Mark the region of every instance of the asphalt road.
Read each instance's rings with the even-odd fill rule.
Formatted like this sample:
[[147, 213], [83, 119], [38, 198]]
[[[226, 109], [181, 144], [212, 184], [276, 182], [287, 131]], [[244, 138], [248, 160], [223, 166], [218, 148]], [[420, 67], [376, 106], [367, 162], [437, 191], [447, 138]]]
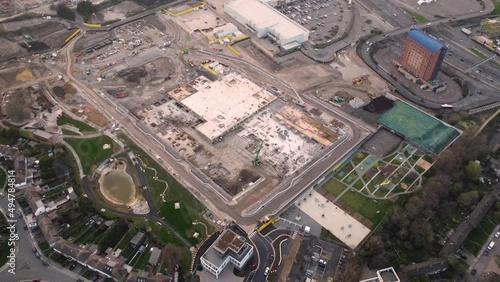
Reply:
[[391, 25], [396, 28], [408, 26], [414, 24], [415, 22], [412, 17], [408, 15], [399, 7], [390, 1], [368, 0], [358, 0], [357, 2], [369, 10], [376, 13], [378, 15], [385, 21]]
[[[500, 239], [493, 236], [499, 230], [498, 226], [493, 233], [486, 242], [481, 251], [470, 266], [468, 273], [468, 281], [473, 282], [477, 281], [481, 274], [486, 272], [487, 265], [491, 263], [495, 263], [495, 256], [500, 255]], [[490, 251], [488, 256], [484, 256], [484, 252], [492, 241], [496, 243], [492, 251]], [[475, 275], [471, 275], [471, 270], [475, 268], [477, 272]]]
[[[364, 62], [388, 82], [395, 87], [398, 92], [407, 99], [414, 103], [430, 109], [440, 109], [441, 105], [440, 104], [428, 101], [423, 101], [407, 90], [382, 69], [377, 67], [370, 55], [370, 44], [375, 43], [382, 40], [386, 37], [392, 37], [406, 33], [413, 27], [421, 29], [441, 24], [453, 22], [482, 16], [494, 10], [493, 4], [489, 1], [485, 1], [486, 5], [486, 8], [483, 13], [479, 12], [468, 13], [463, 15], [457, 16], [451, 19], [441, 19], [427, 23], [404, 27], [372, 38], [366, 42], [361, 48], [361, 56]], [[455, 110], [467, 110], [468, 104], [463, 102], [465, 100], [461, 100], [460, 107], [455, 107]]]
[[256, 250], [258, 258], [258, 265], [256, 269], [254, 274], [253, 281], [266, 281], [266, 276], [264, 274], [266, 267], [270, 268], [273, 262], [274, 256], [274, 251], [270, 240], [264, 236], [257, 232], [255, 232], [250, 238], [256, 247]]
[[[55, 265], [44, 266], [41, 260], [35, 256], [32, 249], [37, 244], [32, 237], [30, 231], [23, 228], [24, 220], [18, 217], [16, 212], [16, 224], [19, 241], [16, 241], [16, 273], [14, 274], [8, 273], [8, 268], [3, 268], [0, 272], [0, 281], [5, 282], [15, 282], [25, 280], [31, 281], [34, 278], [40, 278], [44, 281], [73, 281], [77, 279], [78, 275], [66, 269], [62, 269]], [[6, 214], [8, 202], [7, 201], [7, 193], [4, 197], [0, 197], [0, 208], [4, 214]], [[50, 261], [46, 257], [45, 261]]]

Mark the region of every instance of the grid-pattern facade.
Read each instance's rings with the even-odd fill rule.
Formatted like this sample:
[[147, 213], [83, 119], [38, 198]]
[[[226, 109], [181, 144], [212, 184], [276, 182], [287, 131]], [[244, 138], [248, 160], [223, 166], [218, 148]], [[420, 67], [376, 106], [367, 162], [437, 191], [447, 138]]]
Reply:
[[[446, 48], [443, 44], [438, 48], [430, 48], [428, 43], [436, 45], [436, 40], [432, 38], [428, 35], [418, 30], [419, 34], [420, 35], [413, 37], [409, 35], [406, 39], [401, 56], [397, 61], [405, 70], [415, 76], [415, 77], [424, 81], [432, 81], [437, 78], [440, 68], [446, 54]], [[413, 29], [410, 33], [415, 31]]]

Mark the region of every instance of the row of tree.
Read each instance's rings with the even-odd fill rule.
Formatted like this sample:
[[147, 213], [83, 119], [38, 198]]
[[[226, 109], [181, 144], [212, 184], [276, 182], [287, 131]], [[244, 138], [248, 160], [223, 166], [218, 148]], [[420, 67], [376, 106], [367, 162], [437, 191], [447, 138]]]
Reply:
[[[82, 1], [77, 4], [76, 11], [82, 17], [85, 22], [90, 18], [90, 16], [96, 12], [96, 7], [89, 1]], [[67, 19], [73, 21], [76, 19], [76, 15], [75, 11], [67, 6], [63, 3], [59, 3], [56, 8], [56, 12], [59, 17]]]

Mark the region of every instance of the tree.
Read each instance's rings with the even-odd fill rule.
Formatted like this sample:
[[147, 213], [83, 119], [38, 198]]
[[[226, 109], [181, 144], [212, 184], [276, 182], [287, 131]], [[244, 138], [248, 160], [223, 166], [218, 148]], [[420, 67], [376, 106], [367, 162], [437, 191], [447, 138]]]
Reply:
[[169, 243], [169, 244], [165, 245], [162, 254], [163, 261], [166, 263], [167, 267], [167, 271], [169, 274], [173, 274], [175, 269], [175, 266], [180, 263], [183, 259], [183, 253], [181, 248], [175, 245]]
[[94, 5], [89, 1], [82, 1], [78, 3], [76, 10], [84, 19], [85, 21], [89, 19], [89, 18], [96, 10]]
[[474, 161], [470, 161], [466, 167], [465, 168], [466, 175], [471, 179], [478, 179], [481, 174], [482, 169], [480, 164], [478, 162]]
[[72, 9], [68, 8], [65, 4], [61, 3], [62, 4], [57, 5], [56, 12], [59, 17], [67, 19], [73, 21], [76, 19], [76, 14]]
[[458, 202], [461, 206], [465, 208], [469, 208], [474, 205], [478, 202], [480, 196], [478, 191], [476, 190], [472, 190], [474, 191], [465, 192], [460, 194], [458, 198]]

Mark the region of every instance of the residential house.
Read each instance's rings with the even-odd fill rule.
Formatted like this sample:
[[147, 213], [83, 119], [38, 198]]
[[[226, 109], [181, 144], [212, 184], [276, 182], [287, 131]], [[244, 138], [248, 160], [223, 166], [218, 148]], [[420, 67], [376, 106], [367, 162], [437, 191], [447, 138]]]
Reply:
[[169, 282], [173, 281], [172, 277], [160, 275], [150, 275], [148, 272], [144, 271], [141, 271], [137, 272], [131, 272], [126, 281], [127, 282]]
[[86, 264], [88, 268], [98, 272], [103, 275], [116, 281], [123, 281], [128, 275], [128, 274], [132, 269], [130, 266], [126, 265], [122, 259], [109, 255], [105, 257], [100, 256], [93, 254], [88, 260]]
[[441, 258], [437, 259], [431, 259], [424, 262], [411, 265], [402, 268], [398, 271], [400, 274], [402, 282], [406, 282], [411, 281], [415, 278], [437, 274], [446, 271], [448, 267], [448, 262], [444, 259]]
[[46, 209], [35, 187], [31, 187], [27, 189], [24, 195], [24, 196], [34, 215], [38, 216], [46, 212]]
[[152, 266], [156, 266], [158, 265], [160, 261], [160, 257], [162, 252], [162, 250], [156, 247], [152, 247], [151, 249], [151, 253], [150, 257], [148, 261], [148, 264]]
[[54, 226], [54, 225], [51, 219], [45, 214], [38, 218], [38, 225], [44, 236], [47, 243], [51, 246], [60, 239], [60, 237], [57, 231]]
[[92, 254], [93, 253], [88, 250], [81, 248], [75, 244], [62, 238], [53, 244], [53, 250], [58, 253], [66, 257], [75, 261], [84, 266], [87, 266], [87, 262]]
[[129, 245], [131, 248], [135, 248], [143, 243], [146, 238], [146, 235], [142, 232], [137, 232], [131, 240], [130, 239]]

